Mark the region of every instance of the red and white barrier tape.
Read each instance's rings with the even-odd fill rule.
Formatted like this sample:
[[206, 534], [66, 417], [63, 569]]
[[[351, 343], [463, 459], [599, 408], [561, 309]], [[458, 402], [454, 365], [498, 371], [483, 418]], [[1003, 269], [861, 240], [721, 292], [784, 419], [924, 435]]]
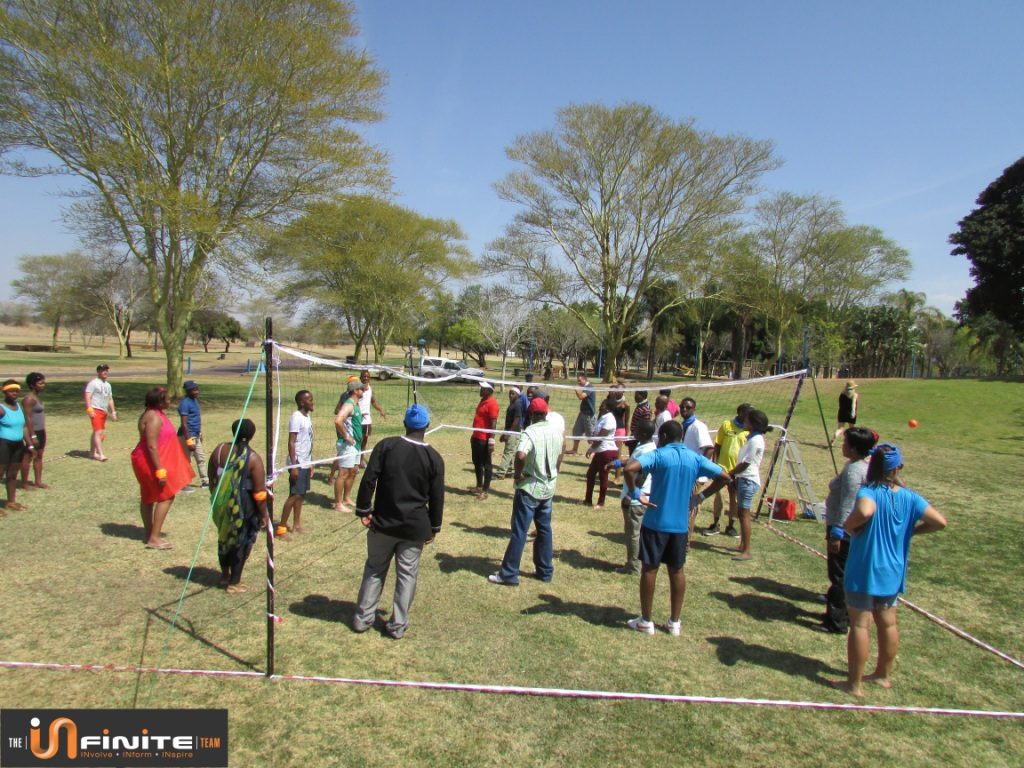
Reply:
[[[998, 649], [984, 641], [957, 627], [944, 619], [899, 596], [899, 602], [954, 634], [989, 652], [1021, 669], [1024, 669], [1024, 663], [1012, 656]], [[826, 555], [794, 537], [786, 533], [769, 523], [761, 523], [765, 527], [785, 540], [796, 544], [822, 559], [827, 559]]]
[[[550, 688], [539, 688], [519, 686], [382, 680], [285, 674], [275, 675], [270, 679], [283, 681], [439, 690], [460, 692], [626, 701], [652, 701], [677, 703], [752, 706], [812, 710], [830, 710], [903, 714], [921, 714], [1012, 719], [1024, 719], [1024, 712], [875, 705], [844, 703], [717, 697]], [[107, 664], [103, 665], [0, 661], [0, 667], [48, 670], [159, 674], [212, 677], [263, 678], [265, 674], [255, 671], [241, 671], [143, 667]]]

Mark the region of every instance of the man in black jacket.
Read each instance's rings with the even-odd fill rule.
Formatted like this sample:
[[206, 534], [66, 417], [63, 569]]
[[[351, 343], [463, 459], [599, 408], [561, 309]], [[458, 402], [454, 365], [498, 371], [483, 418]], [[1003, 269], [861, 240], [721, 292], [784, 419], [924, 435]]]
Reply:
[[[404, 420], [406, 436], [385, 438], [374, 447], [359, 487], [355, 512], [368, 529], [367, 554], [353, 627], [356, 632], [364, 632], [372, 626], [392, 558], [396, 558], [396, 580], [392, 615], [385, 626], [384, 632], [393, 639], [400, 639], [408, 627], [408, 613], [414, 597], [422, 548], [432, 541], [441, 528], [444, 502], [444, 461], [438, 452], [423, 440], [429, 423], [429, 412], [419, 404], [408, 407]], [[376, 491], [376, 503], [371, 506]]]

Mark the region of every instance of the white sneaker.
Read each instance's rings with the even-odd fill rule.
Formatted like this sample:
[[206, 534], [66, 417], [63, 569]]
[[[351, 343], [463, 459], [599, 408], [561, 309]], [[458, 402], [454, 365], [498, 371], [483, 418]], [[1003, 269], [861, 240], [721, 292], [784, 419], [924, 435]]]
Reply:
[[667, 620], [664, 626], [665, 630], [672, 636], [680, 636], [681, 632], [681, 620], [677, 620], [673, 622], [672, 620]]
[[647, 620], [641, 617], [637, 617], [627, 621], [627, 626], [631, 629], [645, 634], [652, 635], [655, 633], [655, 626], [653, 621]]

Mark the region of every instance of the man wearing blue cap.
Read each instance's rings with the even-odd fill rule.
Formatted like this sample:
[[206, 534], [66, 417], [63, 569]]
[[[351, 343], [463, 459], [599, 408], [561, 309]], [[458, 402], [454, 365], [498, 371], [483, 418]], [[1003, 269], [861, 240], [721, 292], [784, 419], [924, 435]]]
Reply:
[[373, 626], [382, 591], [392, 559], [396, 558], [396, 579], [392, 615], [384, 627], [385, 634], [394, 639], [400, 639], [408, 628], [408, 615], [415, 593], [422, 547], [432, 541], [441, 528], [444, 502], [444, 462], [439, 453], [425, 442], [425, 431], [429, 424], [429, 412], [421, 404], [408, 407], [404, 420], [406, 435], [386, 438], [374, 446], [361, 481], [356, 499], [355, 512], [367, 529], [367, 556], [353, 624], [353, 630], [361, 634]]
[[209, 485], [207, 473], [207, 458], [202, 443], [202, 430], [201, 411], [198, 398], [199, 392], [199, 386], [193, 379], [184, 383], [185, 396], [178, 405], [178, 411], [181, 421], [178, 433], [184, 443], [187, 453], [195, 458], [202, 487], [206, 489]]

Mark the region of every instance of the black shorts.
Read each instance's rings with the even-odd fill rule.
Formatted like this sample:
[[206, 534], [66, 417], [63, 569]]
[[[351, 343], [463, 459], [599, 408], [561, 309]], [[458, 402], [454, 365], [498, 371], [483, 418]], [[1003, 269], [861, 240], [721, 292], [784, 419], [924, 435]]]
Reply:
[[23, 440], [11, 441], [13, 440], [0, 439], [0, 466], [20, 465], [23, 456], [25, 452], [25, 445]]
[[683, 567], [686, 563], [688, 534], [684, 533], [668, 533], [641, 527], [640, 537], [639, 560], [646, 566], [657, 568], [662, 564], [673, 570], [677, 570]]
[[303, 468], [299, 467], [297, 471], [297, 478], [293, 479], [289, 471], [289, 496], [304, 496], [310, 488], [311, 468]]

